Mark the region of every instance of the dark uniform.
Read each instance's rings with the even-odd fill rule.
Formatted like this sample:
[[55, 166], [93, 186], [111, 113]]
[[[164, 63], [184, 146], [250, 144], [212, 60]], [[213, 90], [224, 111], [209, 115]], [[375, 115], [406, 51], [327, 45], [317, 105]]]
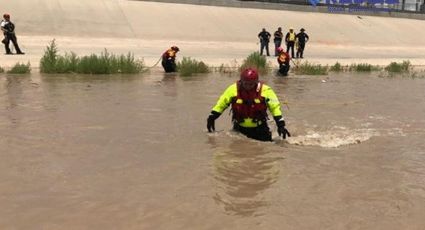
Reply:
[[265, 28], [263, 28], [261, 32], [258, 35], [258, 36], [260, 39], [260, 55], [264, 54], [263, 53], [263, 49], [265, 48], [266, 50], [267, 56], [270, 56], [269, 51], [269, 42], [271, 35], [270, 33], [265, 30]]
[[281, 45], [283, 37], [283, 34], [280, 26], [277, 31], [274, 32], [274, 36], [275, 52], [275, 56], [278, 56], [279, 55], [277, 49], [282, 46]]
[[3, 44], [4, 42], [6, 54], [12, 54], [12, 53], [9, 47], [10, 42], [11, 40], [15, 48], [17, 54], [24, 54], [20, 49], [18, 44], [17, 42], [17, 38], [14, 31], [15, 30], [15, 26], [10, 20], [10, 16], [6, 14], [2, 17], [5, 19], [1, 21], [1, 31], [2, 29], [4, 35], [4, 39], [2, 41]]
[[305, 31], [303, 28], [299, 31], [301, 32], [297, 34], [296, 37], [298, 41], [298, 47], [296, 55], [297, 58], [303, 58], [303, 54], [306, 42], [309, 40], [309, 36], [305, 33], [303, 32]]

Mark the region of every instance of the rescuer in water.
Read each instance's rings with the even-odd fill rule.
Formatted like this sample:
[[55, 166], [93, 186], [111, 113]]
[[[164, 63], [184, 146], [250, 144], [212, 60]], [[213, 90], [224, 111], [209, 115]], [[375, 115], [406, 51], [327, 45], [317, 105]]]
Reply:
[[272, 136], [269, 128], [267, 124], [268, 117], [267, 110], [269, 110], [275, 121], [277, 126], [277, 133], [284, 138], [291, 135], [285, 127], [285, 122], [282, 115], [280, 103], [274, 91], [267, 85], [259, 81], [259, 76], [257, 70], [252, 68], [247, 68], [242, 71], [239, 80], [228, 87], [220, 97], [207, 119], [207, 128], [209, 132], [215, 131], [215, 121], [224, 111], [227, 107], [231, 106], [233, 115], [232, 116], [233, 128], [234, 130], [243, 134], [250, 138], [262, 141], [272, 141]]
[[165, 51], [162, 56], [162, 65], [164, 69], [164, 71], [168, 73], [172, 72], [176, 72], [176, 65], [175, 61], [177, 52], [179, 52], [179, 48], [176, 46], [172, 46], [172, 47]]

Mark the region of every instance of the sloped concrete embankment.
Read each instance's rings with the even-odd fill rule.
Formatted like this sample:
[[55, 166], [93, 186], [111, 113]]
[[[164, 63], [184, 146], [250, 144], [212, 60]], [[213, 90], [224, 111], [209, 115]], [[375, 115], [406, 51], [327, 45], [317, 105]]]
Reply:
[[[19, 61], [24, 62], [29, 61], [36, 68], [45, 46], [55, 38], [61, 51], [74, 51], [79, 55], [99, 53], [105, 49], [117, 53], [133, 52], [136, 57], [143, 58], [148, 66], [155, 63], [163, 51], [171, 45], [181, 46], [180, 56], [189, 56], [213, 65], [218, 65], [235, 60], [240, 61], [252, 52], [259, 49], [257, 35], [263, 26], [272, 33], [280, 25], [285, 32], [291, 26], [297, 30], [303, 27], [311, 38], [306, 49], [306, 56], [310, 61], [326, 64], [338, 61], [343, 63], [364, 62], [375, 64], [387, 64], [391, 61], [409, 59], [415, 64], [425, 64], [425, 40], [421, 39], [425, 34], [425, 21], [412, 19], [366, 16], [330, 14], [308, 12], [213, 6], [137, 1], [109, 0], [76, 0], [72, 1], [60, 0], [44, 0], [34, 1], [18, 0], [12, 1], [0, 0], [0, 5], [8, 7], [3, 9], [10, 13], [15, 24], [19, 42], [28, 55], [21, 56], [0, 56], [1, 66], [9, 66]], [[274, 62], [274, 57], [269, 58]]]

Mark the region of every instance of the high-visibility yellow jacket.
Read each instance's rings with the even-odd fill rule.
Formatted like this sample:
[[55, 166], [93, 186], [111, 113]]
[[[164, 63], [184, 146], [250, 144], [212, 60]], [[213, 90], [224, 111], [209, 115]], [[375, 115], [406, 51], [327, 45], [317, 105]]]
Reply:
[[286, 38], [286, 42], [295, 42], [296, 37], [296, 33], [294, 32], [288, 32], [286, 35], [285, 40]]
[[[273, 117], [278, 116], [282, 116], [281, 108], [280, 103], [275, 93], [272, 88], [267, 85], [262, 83], [258, 83], [258, 86], [256, 90], [261, 90], [261, 97], [264, 97], [268, 109]], [[228, 87], [223, 93], [212, 110], [221, 114], [233, 103], [236, 103], [234, 99], [237, 97], [238, 81]], [[262, 123], [262, 121], [254, 121], [253, 118], [247, 117], [237, 124], [241, 125], [240, 126], [249, 128], [256, 127]]]

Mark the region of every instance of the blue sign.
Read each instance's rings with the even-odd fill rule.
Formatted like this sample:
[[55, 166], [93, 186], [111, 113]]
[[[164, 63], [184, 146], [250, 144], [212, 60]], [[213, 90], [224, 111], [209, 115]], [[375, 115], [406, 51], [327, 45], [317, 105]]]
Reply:
[[312, 6], [313, 4], [314, 7], [318, 5], [316, 4], [320, 2], [320, 0], [319, 0], [309, 0]]

